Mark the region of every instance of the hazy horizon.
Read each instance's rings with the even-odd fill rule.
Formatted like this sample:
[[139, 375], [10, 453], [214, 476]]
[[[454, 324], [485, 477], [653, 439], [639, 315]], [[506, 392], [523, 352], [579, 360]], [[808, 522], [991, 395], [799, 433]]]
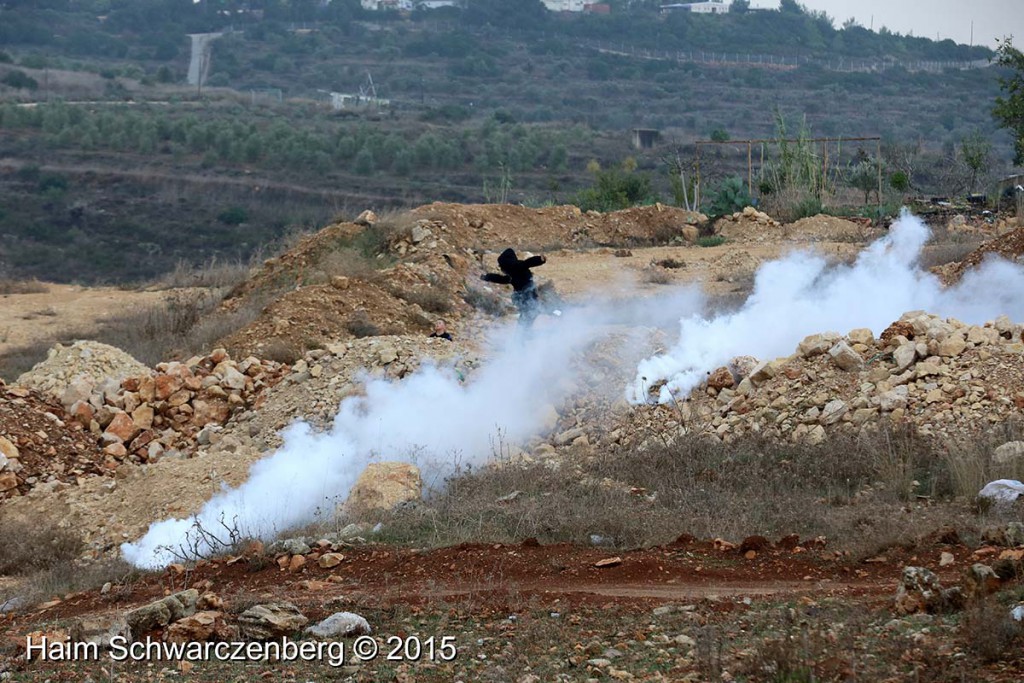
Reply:
[[[837, 27], [852, 17], [865, 27], [877, 30], [884, 27], [897, 33], [942, 40], [951, 39], [958, 43], [971, 44], [973, 20], [973, 44], [993, 48], [1005, 36], [1013, 35], [1017, 37], [1015, 43], [1019, 48], [1024, 38], [1024, 12], [1020, 0], [976, 0], [968, 4], [960, 0], [931, 0], [924, 8], [921, 3], [904, 0], [799, 0], [810, 9], [824, 11], [834, 19]], [[751, 4], [756, 7], [778, 7], [778, 0], [753, 0]]]

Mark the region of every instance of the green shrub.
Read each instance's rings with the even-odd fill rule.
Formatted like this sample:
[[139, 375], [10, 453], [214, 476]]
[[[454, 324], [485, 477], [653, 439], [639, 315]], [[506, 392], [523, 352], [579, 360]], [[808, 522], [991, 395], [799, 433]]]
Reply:
[[719, 235], [707, 236], [699, 237], [696, 242], [699, 247], [714, 247], [722, 245], [727, 239], [723, 236]]
[[19, 89], [35, 90], [38, 89], [38, 82], [33, 78], [29, 76], [24, 72], [19, 70], [15, 70], [6, 74], [0, 82], [11, 87]]
[[797, 220], [804, 218], [818, 215], [824, 212], [824, 208], [820, 200], [814, 197], [807, 197], [799, 202], [793, 207], [792, 214], [792, 219]]
[[248, 221], [249, 217], [245, 209], [238, 207], [231, 207], [218, 214], [217, 220], [226, 225], [239, 225]]
[[583, 211], [593, 210], [603, 212], [619, 210], [644, 203], [655, 202], [657, 198], [652, 189], [650, 177], [645, 174], [628, 172], [618, 169], [597, 172], [595, 185], [581, 191], [576, 196], [575, 203]]
[[710, 217], [720, 217], [740, 211], [747, 206], [751, 205], [752, 201], [744, 181], [736, 175], [724, 180], [712, 196], [711, 206], [709, 212]]

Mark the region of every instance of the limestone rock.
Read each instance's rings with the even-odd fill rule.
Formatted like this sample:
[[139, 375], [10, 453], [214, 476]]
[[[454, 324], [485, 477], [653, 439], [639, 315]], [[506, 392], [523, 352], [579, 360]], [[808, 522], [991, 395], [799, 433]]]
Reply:
[[19, 449], [8, 439], [6, 437], [0, 436], [0, 454], [8, 459], [14, 460], [19, 458]]
[[244, 639], [262, 641], [281, 637], [293, 634], [307, 624], [308, 620], [298, 609], [295, 605], [287, 602], [280, 602], [257, 605], [245, 610], [238, 618], [240, 634]]
[[995, 449], [993, 453], [993, 461], [998, 464], [1003, 465], [1021, 461], [1024, 457], [1024, 441], [1012, 441], [1003, 444]]
[[351, 490], [345, 508], [352, 514], [358, 515], [373, 510], [389, 510], [402, 503], [421, 500], [422, 482], [419, 468], [408, 463], [396, 462], [381, 462], [368, 465]]
[[896, 364], [897, 373], [909, 368], [912, 363], [913, 364], [917, 357], [916, 345], [912, 343], [906, 343], [897, 348], [893, 353], [893, 358]]
[[123, 412], [117, 412], [107, 426], [102, 439], [107, 443], [125, 443], [129, 442], [137, 435], [140, 430], [129, 415]]
[[863, 344], [868, 346], [873, 345], [875, 341], [874, 336], [871, 330], [867, 328], [857, 328], [848, 333], [847, 337], [851, 343], [858, 344]]
[[828, 352], [833, 362], [836, 366], [845, 371], [849, 372], [860, 371], [863, 367], [863, 360], [859, 354], [844, 341], [840, 341], [833, 346]]
[[166, 632], [165, 637], [168, 642], [177, 643], [215, 641], [231, 641], [237, 638], [237, 629], [227, 623], [224, 613], [220, 611], [201, 611], [171, 624]]
[[189, 589], [172, 595], [138, 608], [127, 613], [125, 618], [132, 637], [137, 639], [147, 632], [167, 625], [177, 620], [194, 613], [198, 595], [197, 590]]
[[306, 629], [306, 633], [319, 638], [338, 638], [351, 637], [372, 634], [372, 629], [367, 620], [363, 617], [357, 614], [349, 612], [339, 612], [331, 615], [320, 622]]
[[355, 224], [367, 227], [371, 226], [378, 221], [377, 216], [372, 210], [367, 209], [360, 213], [358, 217], [353, 221]]
[[804, 358], [809, 358], [827, 353], [841, 338], [837, 333], [831, 332], [810, 335], [800, 342], [797, 349], [797, 353]]
[[964, 577], [965, 592], [970, 597], [981, 597], [995, 592], [999, 589], [1001, 582], [993, 569], [986, 564], [976, 563], [966, 570]]
[[732, 372], [726, 367], [720, 367], [710, 374], [707, 380], [708, 387], [717, 392], [723, 389], [734, 387], [734, 380]]

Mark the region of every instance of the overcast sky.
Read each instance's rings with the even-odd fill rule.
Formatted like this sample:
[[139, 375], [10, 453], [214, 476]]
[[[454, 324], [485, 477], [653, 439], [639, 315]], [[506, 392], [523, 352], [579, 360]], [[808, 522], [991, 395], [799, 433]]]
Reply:
[[[1024, 46], [1024, 0], [798, 0], [804, 5], [815, 10], [823, 10], [833, 17], [838, 27], [851, 16], [870, 29], [873, 15], [875, 31], [884, 26], [903, 35], [911, 31], [916, 36], [945, 39], [949, 38], [959, 43], [971, 43], [971, 22], [974, 21], [974, 44], [994, 48], [998, 39], [1011, 34], [1015, 37], [1014, 44], [1018, 47]], [[774, 0], [752, 0], [752, 6], [777, 7], [779, 3]]]

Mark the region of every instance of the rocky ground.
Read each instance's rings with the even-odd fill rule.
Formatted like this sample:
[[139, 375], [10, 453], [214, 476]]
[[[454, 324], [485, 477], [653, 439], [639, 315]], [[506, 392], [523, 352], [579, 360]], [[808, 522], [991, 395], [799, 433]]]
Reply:
[[[1024, 542], [1014, 509], [979, 517], [962, 500], [938, 502], [924, 484], [890, 508], [911, 517], [968, 519], [962, 536], [948, 530], [867, 556], [850, 553], [843, 539], [758, 538], [692, 539], [642, 548], [553, 544], [511, 534], [515, 542], [432, 548], [421, 540], [395, 544], [388, 509], [420, 499], [419, 473], [405, 465], [368, 473], [339, 522], [283, 544], [240, 544], [224, 557], [147, 574], [112, 568], [98, 585], [54, 590], [41, 581], [35, 606], [25, 604], [31, 579], [15, 573], [0, 583], [0, 629], [6, 644], [0, 677], [15, 680], [157, 680], [186, 674], [200, 680], [458, 680], [471, 681], [624, 680], [1019, 680], [1024, 664], [1009, 645], [1022, 636], [1009, 614], [1023, 598]], [[565, 207], [542, 209], [434, 204], [397, 216], [372, 216], [329, 226], [260, 266], [222, 304], [225, 312], [253, 306], [259, 314], [203, 354], [146, 367], [118, 349], [88, 341], [55, 348], [45, 361], [0, 391], [0, 523], [74, 532], [81, 542], [64, 562], [84, 572], [115, 559], [120, 543], [138, 538], [153, 521], [192, 514], [221, 487], [242, 484], [252, 464], [281, 444], [280, 431], [298, 418], [326, 428], [344, 398], [360, 394], [366, 374], [400, 380], [429, 359], [450, 365], [468, 382], [492, 351], [483, 331], [507, 309], [507, 293], [486, 289], [478, 278], [506, 245], [550, 256], [538, 277], [553, 281], [568, 307], [591, 295], [657, 297], [667, 283], [701, 282], [713, 297], [744, 296], [760, 263], [807, 243], [834, 261], [848, 261], [885, 227], [821, 216], [784, 226], [751, 209], [717, 222], [724, 245], [697, 246], [706, 218], [661, 205], [602, 215]], [[601, 459], [630, 458], [700, 434], [718, 443], [755, 437], [814, 448], [891, 429], [910, 429], [935, 451], [995, 426], [1011, 436], [1024, 406], [1021, 324], [1002, 318], [978, 327], [911, 311], [877, 338], [868, 330], [821, 330], [781, 359], [740, 358], [710, 373], [705, 384], [666, 405], [628, 405], [621, 396], [639, 360], [665, 346], [665, 331], [616, 325], [572, 361], [578, 378], [550, 413], [546, 434], [510, 446], [504, 466], [541, 467], [592, 479]], [[120, 634], [163, 642], [254, 641], [289, 635], [352, 639], [368, 626], [383, 648], [389, 637], [454, 637], [457, 659], [409, 657], [353, 664], [181, 662], [114, 667], [101, 663], [25, 662], [23, 648], [27, 633], [84, 643]], [[478, 516], [516, 516], [535, 525], [537, 494], [507, 489]], [[1024, 443], [1007, 438], [987, 459], [985, 472], [1018, 478], [1024, 471]], [[617, 477], [588, 482], [631, 501], [622, 514], [640, 511], [659, 494]], [[1015, 258], [1018, 235], [1010, 232], [941, 272], [959, 274], [993, 251]], [[847, 516], [863, 515], [865, 529], [878, 522], [871, 495], [860, 491]], [[452, 323], [455, 343], [425, 337], [437, 316]], [[955, 224], [950, 230], [993, 236], [1007, 225]]]

